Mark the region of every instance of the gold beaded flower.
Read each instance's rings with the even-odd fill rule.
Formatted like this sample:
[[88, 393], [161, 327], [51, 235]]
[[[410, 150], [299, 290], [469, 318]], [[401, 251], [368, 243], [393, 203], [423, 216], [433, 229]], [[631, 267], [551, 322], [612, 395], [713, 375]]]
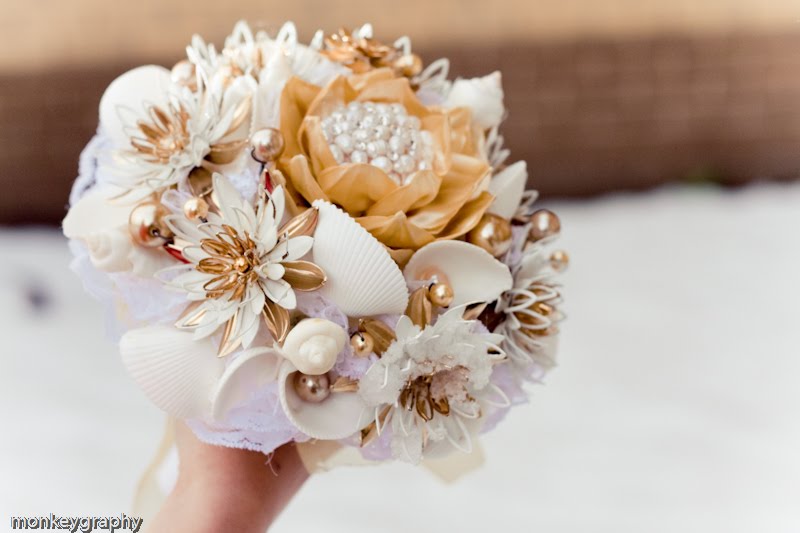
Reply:
[[214, 193], [219, 203], [219, 213], [208, 213], [207, 221], [199, 225], [181, 216], [168, 217], [167, 221], [178, 239], [190, 243], [181, 252], [191, 268], [168, 283], [187, 292], [190, 300], [197, 301], [176, 325], [180, 328], [193, 329], [197, 338], [203, 338], [224, 327], [219, 349], [219, 356], [227, 355], [242, 345], [247, 348], [256, 336], [262, 318], [274, 340], [282, 342], [289, 330], [289, 311], [296, 307], [295, 290], [310, 291], [320, 288], [326, 280], [324, 272], [315, 264], [301, 259], [312, 247], [316, 214], [313, 208], [279, 226], [284, 210], [283, 188], [277, 187], [270, 198], [263, 194], [255, 211], [225, 178], [217, 173], [214, 177]]
[[[415, 250], [433, 241], [460, 237], [476, 226], [494, 198], [487, 190], [491, 168], [484, 155], [482, 130], [472, 123], [470, 111], [465, 108], [444, 109], [425, 106], [418, 100], [407, 79], [396, 77], [390, 69], [377, 69], [363, 75], [336, 78], [324, 88], [293, 78], [286, 85], [281, 98], [281, 131], [287, 145], [279, 160], [279, 167], [285, 175], [292, 199], [301, 207], [319, 199], [339, 204], [389, 249], [397, 263], [404, 264]], [[353, 112], [345, 121], [330, 121], [339, 114]], [[400, 123], [397, 114], [404, 116]]]

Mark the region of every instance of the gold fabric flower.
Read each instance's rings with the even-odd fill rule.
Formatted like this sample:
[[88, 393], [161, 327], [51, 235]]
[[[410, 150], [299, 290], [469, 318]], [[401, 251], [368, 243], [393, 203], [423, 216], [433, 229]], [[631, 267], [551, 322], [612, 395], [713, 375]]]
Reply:
[[[324, 88], [293, 78], [287, 84], [281, 96], [281, 131], [287, 144], [278, 164], [286, 177], [288, 190], [299, 207], [320, 199], [338, 204], [387, 247], [401, 266], [420, 247], [437, 240], [458, 238], [474, 227], [494, 199], [487, 189], [491, 169], [484, 155], [482, 130], [472, 122], [470, 111], [465, 108], [445, 109], [425, 106], [418, 100], [406, 78], [398, 77], [389, 69], [377, 69], [364, 74], [336, 78]], [[416, 116], [431, 145], [432, 159], [429, 169], [418, 170], [399, 183], [383, 170], [370, 164], [352, 163], [339, 164], [331, 150], [321, 124], [322, 120], [336, 110], [354, 101], [403, 105], [408, 116]]]

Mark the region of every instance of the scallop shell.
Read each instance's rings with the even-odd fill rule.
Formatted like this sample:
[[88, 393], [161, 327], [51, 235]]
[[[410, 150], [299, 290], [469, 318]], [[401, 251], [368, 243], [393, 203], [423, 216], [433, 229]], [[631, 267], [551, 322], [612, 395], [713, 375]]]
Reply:
[[125, 125], [122, 114], [130, 113], [132, 117], [142, 118], [145, 114], [145, 108], [150, 105], [164, 106], [168, 100], [171, 83], [170, 71], [163, 67], [152, 65], [148, 65], [135, 68], [117, 77], [107, 88], [101, 99], [99, 109], [101, 129], [119, 146], [127, 146], [130, 142], [130, 137], [125, 131]]
[[285, 357], [292, 362], [297, 369], [305, 374], [314, 375], [321, 375], [332, 369], [340, 353], [348, 340], [348, 335], [342, 327], [328, 320], [320, 318], [309, 318], [301, 321], [289, 332], [283, 344], [283, 352]]
[[278, 371], [282, 358], [276, 350], [266, 347], [258, 347], [241, 352], [227, 367], [217, 383], [217, 387], [212, 396], [212, 415], [214, 419], [221, 420], [228, 411], [244, 402], [252, 392], [276, 380], [278, 375]]
[[443, 274], [453, 290], [454, 298], [450, 306], [452, 308], [475, 302], [492, 302], [513, 286], [513, 280], [509, 269], [483, 249], [463, 241], [437, 241], [423, 247], [412, 256], [404, 271], [406, 279], [411, 283], [430, 278], [433, 273]]
[[491, 180], [489, 184], [489, 192], [496, 197], [487, 211], [505, 218], [509, 219], [514, 216], [521, 202], [527, 181], [528, 176], [526, 162], [521, 160], [511, 165], [495, 175]]
[[361, 400], [358, 394], [354, 392], [343, 392], [333, 393], [321, 403], [307, 403], [297, 396], [291, 383], [291, 377], [297, 370], [291, 362], [286, 359], [280, 368], [279, 381], [279, 399], [286, 415], [293, 424], [301, 431], [312, 438], [319, 439], [332, 440], [345, 438], [354, 434], [369, 423], [371, 411]]
[[129, 259], [133, 245], [127, 228], [122, 227], [92, 234], [84, 238], [92, 264], [99, 270], [106, 272], [118, 272], [130, 270], [132, 265]]
[[172, 416], [183, 419], [207, 416], [211, 408], [210, 396], [216, 382], [222, 373], [224, 363], [216, 357], [216, 349], [209, 340], [193, 341], [193, 333], [181, 331], [169, 326], [152, 326], [128, 331], [120, 340], [120, 350], [123, 362], [127, 370], [137, 384], [154, 404]]
[[357, 317], [385, 314], [403, 314], [408, 302], [408, 291], [402, 273], [383, 245], [347, 214], [328, 202], [318, 200], [313, 203], [320, 211], [312, 249], [313, 261], [325, 271], [328, 280], [320, 290], [324, 296], [332, 301], [348, 316]]

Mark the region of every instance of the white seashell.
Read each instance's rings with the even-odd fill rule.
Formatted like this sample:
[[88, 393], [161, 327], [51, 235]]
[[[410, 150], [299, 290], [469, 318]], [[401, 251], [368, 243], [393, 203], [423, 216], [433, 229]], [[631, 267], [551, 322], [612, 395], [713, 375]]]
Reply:
[[430, 278], [432, 274], [443, 274], [453, 290], [454, 296], [450, 308], [477, 302], [492, 302], [513, 285], [513, 280], [509, 269], [483, 249], [463, 241], [437, 241], [423, 247], [412, 256], [404, 271], [405, 276], [409, 284]]
[[253, 392], [277, 379], [279, 366], [282, 359], [277, 351], [268, 347], [260, 347], [243, 351], [228, 365], [218, 382], [212, 397], [212, 415], [214, 419], [219, 420], [223, 419], [227, 412], [244, 402]]
[[342, 327], [328, 320], [319, 318], [309, 318], [301, 321], [289, 332], [282, 347], [284, 355], [297, 369], [305, 374], [314, 375], [321, 375], [332, 369], [337, 359], [338, 354], [342, 351], [348, 340], [348, 335]]
[[106, 272], [119, 272], [131, 270], [132, 265], [129, 257], [134, 246], [126, 227], [119, 227], [107, 231], [91, 234], [84, 239], [87, 247], [92, 264], [99, 270]]
[[402, 273], [383, 245], [346, 213], [328, 202], [316, 200], [313, 205], [319, 209], [319, 216], [312, 249], [313, 261], [326, 272], [327, 282], [320, 290], [322, 294], [333, 302], [347, 315], [353, 317], [371, 316], [383, 314], [401, 314], [405, 311], [408, 300], [408, 291]]
[[123, 362], [127, 370], [137, 384], [155, 405], [170, 415], [182, 419], [208, 416], [211, 407], [210, 396], [217, 380], [222, 373], [224, 362], [216, 356], [216, 348], [208, 340], [194, 341], [192, 333], [181, 331], [169, 326], [152, 326], [128, 331], [120, 340], [120, 350]]
[[482, 128], [489, 129], [500, 124], [505, 114], [503, 99], [504, 95], [502, 87], [502, 80], [500, 72], [496, 71], [486, 76], [468, 79], [456, 79], [444, 103], [445, 107], [466, 107], [471, 110], [473, 121]]
[[492, 177], [488, 187], [489, 192], [496, 197], [488, 211], [507, 219], [512, 218], [520, 205], [527, 181], [528, 176], [526, 162], [520, 161], [509, 166]]
[[128, 146], [130, 142], [130, 137], [125, 130], [124, 114], [129, 113], [133, 117], [144, 117], [146, 107], [151, 105], [164, 106], [168, 101], [171, 78], [169, 70], [160, 66], [148, 65], [135, 68], [121, 75], [110, 84], [101, 98], [99, 109], [101, 129], [110, 136], [117, 146]]
[[319, 403], [308, 403], [299, 398], [292, 385], [292, 376], [297, 370], [291, 362], [287, 360], [281, 366], [279, 376], [279, 399], [286, 415], [293, 424], [301, 431], [312, 438], [330, 440], [341, 439], [352, 435], [364, 427], [371, 421], [370, 414], [374, 417], [374, 412], [363, 403], [356, 392], [345, 392], [331, 393], [329, 397]]
[[133, 205], [123, 205], [113, 202], [109, 199], [120, 192], [115, 189], [97, 186], [89, 191], [76, 203], [71, 207], [62, 223], [62, 229], [65, 236], [72, 239], [84, 239], [91, 235], [108, 228], [114, 228], [127, 225]]

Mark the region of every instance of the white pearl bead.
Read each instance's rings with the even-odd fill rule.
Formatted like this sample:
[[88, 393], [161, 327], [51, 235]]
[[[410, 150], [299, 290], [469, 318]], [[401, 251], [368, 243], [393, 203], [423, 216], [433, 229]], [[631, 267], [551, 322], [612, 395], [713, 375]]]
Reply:
[[345, 154], [349, 154], [353, 150], [354, 146], [353, 140], [351, 136], [346, 133], [342, 133], [335, 138], [335, 142]]
[[393, 168], [393, 164], [388, 158], [384, 156], [379, 157], [375, 158], [370, 162], [373, 166], [377, 167], [387, 173], [391, 172]]
[[406, 174], [412, 172], [415, 168], [415, 159], [408, 155], [401, 155], [395, 165], [395, 169], [398, 173], [402, 174]]
[[375, 157], [385, 155], [388, 147], [386, 142], [382, 140], [374, 140], [376, 141], [369, 142], [366, 147], [367, 153], [370, 157]]
[[399, 135], [392, 135], [389, 140], [388, 145], [390, 150], [397, 152], [403, 151], [405, 147], [404, 143], [402, 139]]
[[433, 157], [433, 143], [430, 133], [421, 129], [421, 122], [419, 118], [409, 114], [401, 103], [365, 102], [355, 101], [335, 109], [327, 116], [322, 118], [321, 123], [322, 130], [333, 156], [339, 164], [353, 163], [362, 164], [371, 164], [383, 170], [396, 183], [401, 184], [419, 169], [429, 168]]
[[354, 150], [350, 155], [350, 159], [352, 163], [365, 164], [369, 162], [368, 156], [364, 151], [358, 150]]
[[329, 148], [334, 158], [336, 159], [337, 163], [341, 164], [344, 160], [344, 154], [340, 148], [336, 145], [329, 145]]

